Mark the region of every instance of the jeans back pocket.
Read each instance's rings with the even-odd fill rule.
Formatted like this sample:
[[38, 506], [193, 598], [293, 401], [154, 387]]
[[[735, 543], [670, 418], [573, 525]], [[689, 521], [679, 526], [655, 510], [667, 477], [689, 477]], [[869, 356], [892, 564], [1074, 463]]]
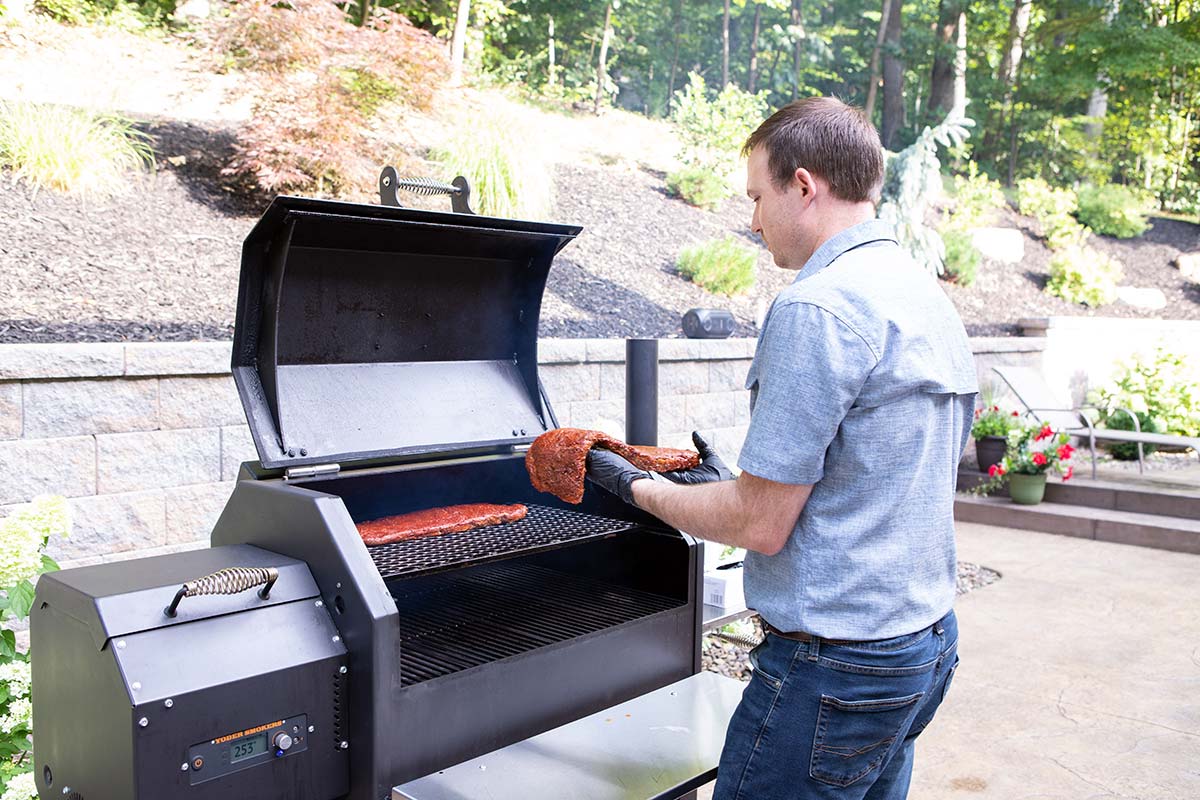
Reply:
[[905, 733], [915, 714], [918, 703], [925, 693], [919, 693], [908, 696], [890, 699], [858, 701], [844, 701], [829, 695], [822, 695], [810, 763], [810, 777], [824, 783], [840, 787], [848, 786], [859, 780], [881, 765], [897, 738]]

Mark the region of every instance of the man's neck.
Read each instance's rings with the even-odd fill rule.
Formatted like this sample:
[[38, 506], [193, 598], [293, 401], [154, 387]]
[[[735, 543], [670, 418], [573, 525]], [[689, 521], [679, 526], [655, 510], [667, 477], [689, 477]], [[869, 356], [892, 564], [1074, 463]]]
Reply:
[[828, 216], [818, 232], [808, 256], [805, 260], [805, 264], [827, 241], [843, 231], [862, 223], [875, 219], [875, 206], [870, 203], [851, 204], [847, 203], [839, 207]]

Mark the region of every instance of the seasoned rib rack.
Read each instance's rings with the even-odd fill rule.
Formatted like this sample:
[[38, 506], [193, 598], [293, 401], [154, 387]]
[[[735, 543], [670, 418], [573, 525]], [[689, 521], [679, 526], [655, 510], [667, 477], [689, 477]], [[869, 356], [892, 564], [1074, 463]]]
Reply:
[[393, 595], [405, 612], [401, 636], [400, 663], [402, 685], [406, 686], [475, 667], [683, 605], [675, 599], [515, 561], [506, 561], [478, 569], [450, 572], [420, 581], [409, 591], [403, 582], [393, 585]]
[[466, 563], [481, 564], [516, 555], [527, 555], [565, 544], [613, 535], [637, 527], [636, 523], [540, 505], [528, 505], [528, 512], [525, 518], [517, 522], [483, 527], [468, 531], [382, 545], [367, 548], [383, 579], [431, 573]]

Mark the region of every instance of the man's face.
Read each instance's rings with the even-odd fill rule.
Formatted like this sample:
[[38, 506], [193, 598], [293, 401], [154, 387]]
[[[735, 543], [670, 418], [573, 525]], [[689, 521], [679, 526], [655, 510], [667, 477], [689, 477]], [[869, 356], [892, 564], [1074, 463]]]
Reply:
[[747, 193], [755, 205], [751, 225], [752, 232], [760, 235], [778, 267], [790, 269], [801, 269], [811, 253], [806, 243], [810, 237], [806, 233], [811, 213], [806, 214], [812, 204], [812, 195], [794, 176], [787, 186], [781, 189], [772, 182], [768, 167], [768, 151], [760, 145], [750, 152], [747, 171]]

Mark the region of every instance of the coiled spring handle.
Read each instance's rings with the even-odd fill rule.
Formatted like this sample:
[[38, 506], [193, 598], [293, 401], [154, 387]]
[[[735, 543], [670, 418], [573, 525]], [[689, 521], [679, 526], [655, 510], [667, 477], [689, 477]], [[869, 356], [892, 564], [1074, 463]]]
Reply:
[[176, 616], [179, 604], [184, 597], [221, 594], [236, 594], [259, 585], [263, 585], [258, 594], [261, 599], [268, 599], [272, 588], [279, 576], [279, 571], [275, 568], [230, 567], [192, 581], [185, 582], [177, 592], [172, 602], [164, 611], [166, 616], [172, 618]]
[[401, 178], [394, 167], [388, 166], [382, 170], [379, 181], [379, 192], [381, 204], [396, 207], [401, 207], [396, 191], [402, 189], [418, 195], [427, 196], [445, 194], [450, 196], [453, 212], [473, 214], [474, 212], [470, 207], [470, 185], [464, 176], [458, 176], [449, 184], [425, 177], [409, 178]]

